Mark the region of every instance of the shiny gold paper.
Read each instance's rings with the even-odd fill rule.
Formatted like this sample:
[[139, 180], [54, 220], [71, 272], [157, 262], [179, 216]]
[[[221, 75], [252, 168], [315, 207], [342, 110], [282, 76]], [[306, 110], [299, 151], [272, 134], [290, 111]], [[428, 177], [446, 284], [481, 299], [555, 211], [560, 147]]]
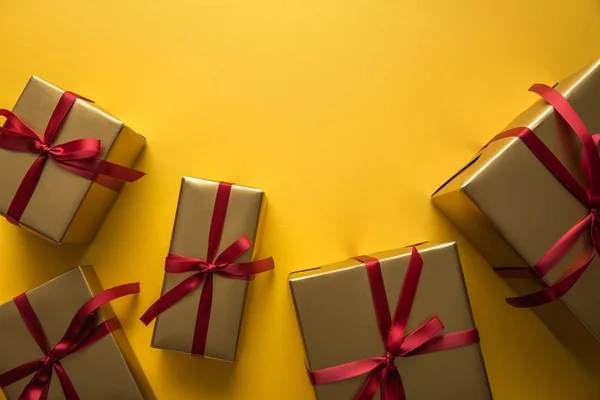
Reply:
[[[52, 162], [47, 162], [39, 183], [31, 200], [21, 219], [21, 226], [49, 240], [59, 243], [86, 243], [92, 240], [117, 196], [117, 193], [66, 170]], [[107, 160], [131, 168], [145, 145], [145, 138], [134, 132], [122, 122], [83, 100], [77, 100], [57, 134], [54, 144], [59, 144], [82, 138], [95, 138], [101, 140], [102, 146], [101, 157]], [[16, 104], [13, 111], [23, 122], [42, 137], [48, 122], [63, 91], [36, 77], [32, 77], [28, 83]], [[5, 214], [21, 181], [36, 157], [35, 154], [0, 149], [0, 214]]]
[[[519, 139], [508, 138], [493, 143], [482, 151], [433, 195], [433, 201], [458, 227], [473, 243], [496, 269], [511, 268], [526, 269], [537, 262], [563, 234], [590, 212], [553, 176]], [[550, 148], [582, 185], [584, 184], [580, 168], [580, 145], [576, 136], [547, 103], [541, 99], [516, 118], [506, 129], [527, 126]], [[600, 132], [600, 59], [557, 84], [556, 89], [564, 95], [577, 111], [592, 133]], [[600, 260], [597, 256], [581, 279], [561, 300], [597, 339], [600, 334], [600, 292], [597, 288], [600, 282]], [[556, 281], [573, 263], [588, 254], [591, 245], [589, 235], [583, 235], [570, 252], [543, 281], [550, 284]], [[529, 291], [543, 283], [533, 281], [534, 287], [526, 286]]]
[[[209, 233], [217, 190], [219, 182], [183, 177], [170, 249], [170, 253], [188, 257], [206, 259]], [[214, 275], [214, 283], [212, 309], [206, 345], [205, 357], [230, 361], [234, 361], [248, 284], [245, 280], [229, 279]], [[234, 185], [231, 192], [223, 233], [218, 254], [245, 234], [255, 246], [239, 258], [239, 262], [251, 262], [255, 250], [261, 215], [265, 200], [263, 190]], [[174, 350], [187, 353], [191, 351], [197, 313], [201, 292], [201, 286], [158, 317], [155, 325], [152, 346], [156, 348]], [[186, 278], [194, 274], [191, 272], [183, 274], [165, 274], [162, 291], [163, 295]]]
[[[130, 369], [117, 344], [121, 344], [124, 339], [116, 336], [119, 331], [105, 337], [90, 347], [67, 356], [61, 362], [81, 399], [98, 400], [116, 399], [131, 400], [143, 398]], [[79, 308], [95, 294], [101, 292], [92, 267], [77, 267], [54, 279], [28, 292], [27, 296], [39, 319], [51, 347], [61, 339]], [[24, 324], [14, 303], [10, 301], [0, 306], [0, 374], [25, 363], [42, 358], [43, 354]], [[3, 389], [8, 400], [17, 400], [30, 379], [25, 378]], [[59, 400], [65, 398], [57, 377], [53, 373], [48, 400]], [[112, 308], [104, 306], [100, 315], [102, 320], [112, 317]], [[140, 367], [134, 362], [133, 369]], [[147, 399], [154, 398], [150, 394]]]
[[[371, 357], [385, 356], [386, 351], [379, 332], [365, 265], [352, 259], [319, 268], [291, 274], [290, 285], [305, 346], [307, 367], [311, 370], [317, 370]], [[395, 363], [401, 375], [408, 399], [466, 399], [479, 400], [492, 399], [479, 344], [473, 345], [412, 357], [396, 358]], [[450, 244], [424, 244], [417, 246], [424, 261], [424, 266], [406, 331], [411, 331], [433, 316], [439, 316], [445, 327], [444, 334], [473, 328], [474, 324], [456, 245]], [[380, 260], [389, 303], [393, 314], [407, 269], [411, 251], [410, 247], [372, 254]], [[317, 400], [353, 400], [368, 377], [364, 375], [343, 381], [315, 387]], [[378, 392], [375, 399], [381, 399]]]

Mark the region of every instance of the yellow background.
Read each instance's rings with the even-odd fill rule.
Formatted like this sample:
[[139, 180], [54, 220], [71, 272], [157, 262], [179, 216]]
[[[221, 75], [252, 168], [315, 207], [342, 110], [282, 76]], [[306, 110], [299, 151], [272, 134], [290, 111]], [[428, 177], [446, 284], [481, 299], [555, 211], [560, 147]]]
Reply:
[[[429, 201], [430, 194], [535, 97], [526, 90], [534, 81], [552, 84], [597, 57], [600, 31], [600, 2], [596, 0], [429, 0], [52, 0], [0, 0], [2, 55], [0, 63], [0, 106], [11, 108], [32, 73], [63, 88], [89, 96], [147, 137], [149, 145], [138, 166], [149, 175], [125, 190], [92, 246], [53, 246], [6, 223], [0, 224], [0, 301], [6, 301], [79, 263], [94, 263], [105, 287], [135, 280], [141, 281], [143, 292], [136, 301], [122, 300], [114, 304], [157, 398], [161, 400], [216, 399], [313, 399], [305, 372], [302, 346], [286, 282], [288, 272], [329, 263], [354, 255], [402, 246], [424, 240], [459, 240], [467, 282], [495, 400], [598, 398], [597, 380], [566, 351], [530, 311], [511, 309], [503, 300], [511, 291]], [[260, 255], [274, 255], [277, 271], [260, 277], [252, 284], [243, 325], [238, 362], [232, 365], [149, 348], [151, 332], [136, 319], [159, 293], [181, 175], [231, 181], [265, 189], [270, 200]]]

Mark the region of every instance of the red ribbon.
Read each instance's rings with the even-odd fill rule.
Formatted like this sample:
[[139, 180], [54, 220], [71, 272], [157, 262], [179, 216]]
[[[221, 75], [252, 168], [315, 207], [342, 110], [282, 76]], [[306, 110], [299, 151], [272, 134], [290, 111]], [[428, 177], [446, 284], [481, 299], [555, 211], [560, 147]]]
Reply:
[[0, 116], [6, 117], [6, 123], [0, 129], [0, 148], [15, 151], [39, 154], [25, 175], [6, 213], [6, 219], [17, 226], [38, 184], [47, 159], [51, 159], [58, 165], [84, 178], [95, 182], [112, 190], [119, 190], [123, 182], [132, 182], [142, 177], [144, 173], [109, 162], [99, 157], [101, 146], [100, 140], [91, 138], [78, 139], [73, 141], [53, 146], [52, 143], [66, 116], [78, 98], [84, 100], [91, 101], [71, 92], [64, 92], [61, 97], [47, 125], [43, 139], [31, 129], [24, 124], [18, 117], [8, 110], [0, 109]]
[[395, 357], [405, 357], [429, 353], [469, 345], [479, 342], [478, 329], [473, 329], [442, 335], [444, 327], [438, 317], [433, 317], [405, 336], [406, 329], [423, 266], [423, 261], [415, 247], [413, 247], [407, 271], [394, 315], [392, 320], [379, 259], [367, 256], [358, 257], [355, 259], [366, 264], [369, 282], [380, 333], [386, 348], [386, 355], [382, 357], [374, 357], [316, 371], [308, 372], [313, 385], [323, 385], [348, 379], [368, 373], [367, 379], [355, 400], [369, 400], [373, 398], [380, 387], [382, 400], [405, 400], [406, 396], [401, 377], [394, 363]]
[[120, 329], [119, 321], [114, 317], [97, 325], [97, 319], [96, 310], [112, 300], [140, 292], [139, 282], [115, 287], [98, 294], [88, 301], [78, 310], [61, 340], [50, 350], [48, 346], [48, 342], [40, 322], [26, 295], [22, 294], [13, 300], [28, 330], [44, 354], [43, 358], [23, 364], [0, 375], [0, 387], [5, 387], [34, 374], [19, 398], [21, 400], [47, 400], [53, 370], [55, 370], [65, 396], [66, 400], [79, 400], [79, 397], [69, 377], [60, 361], [71, 354], [89, 347], [114, 331]]
[[540, 84], [535, 84], [529, 90], [536, 93], [549, 103], [574, 131], [582, 143], [581, 167], [585, 181], [585, 189], [583, 188], [545, 144], [537, 137], [533, 131], [526, 127], [515, 128], [501, 133], [493, 138], [491, 142], [508, 137], [516, 137], [520, 139], [557, 179], [582, 203], [590, 210], [589, 214], [566, 232], [531, 268], [541, 278], [548, 274], [589, 228], [593, 246], [584, 262], [576, 265], [568, 271], [555, 283], [540, 291], [523, 296], [507, 299], [508, 303], [515, 307], [531, 307], [551, 302], [561, 297], [571, 289], [587, 269], [596, 254], [600, 241], [600, 227], [598, 223], [600, 215], [600, 158], [596, 147], [598, 135], [592, 135], [575, 110], [559, 92], [548, 86]]
[[249, 280], [256, 274], [274, 269], [274, 260], [270, 258], [244, 263], [234, 262], [252, 247], [252, 243], [246, 236], [242, 236], [217, 256], [225, 221], [232, 185], [228, 183], [219, 183], [210, 229], [207, 256], [206, 260], [169, 254], [166, 260], [165, 270], [169, 273], [184, 273], [197, 270], [197, 273], [187, 278], [156, 301], [140, 319], [146, 326], [159, 315], [174, 305], [184, 297], [195, 290], [204, 282], [200, 298], [191, 353], [196, 356], [204, 356], [212, 306], [213, 280], [214, 274], [230, 279]]

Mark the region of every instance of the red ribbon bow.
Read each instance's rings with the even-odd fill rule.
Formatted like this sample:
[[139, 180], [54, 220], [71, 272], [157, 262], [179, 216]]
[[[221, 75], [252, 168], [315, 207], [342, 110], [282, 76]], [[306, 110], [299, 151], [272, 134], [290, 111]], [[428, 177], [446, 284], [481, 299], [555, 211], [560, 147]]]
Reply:
[[585, 262], [578, 265], [571, 269], [555, 283], [540, 291], [524, 296], [506, 299], [508, 303], [516, 307], [531, 307], [551, 302], [561, 297], [571, 289], [587, 269], [596, 254], [600, 241], [600, 228], [599, 224], [600, 210], [600, 159], [596, 146], [598, 135], [592, 135], [575, 110], [559, 92], [548, 86], [540, 84], [535, 84], [529, 90], [536, 93], [549, 103], [574, 131], [582, 143], [581, 167], [585, 181], [585, 189], [583, 188], [545, 144], [537, 137], [533, 131], [526, 127], [515, 128], [501, 133], [492, 139], [493, 141], [508, 137], [516, 137], [520, 139], [557, 179], [582, 203], [590, 210], [589, 214], [570, 229], [532, 266], [532, 270], [540, 277], [546, 276], [566, 254], [586, 231], [590, 229], [593, 246]]
[[442, 335], [444, 327], [438, 317], [433, 317], [405, 336], [406, 327], [412, 307], [423, 265], [423, 261], [417, 249], [413, 247], [407, 271], [392, 321], [379, 259], [367, 256], [362, 256], [355, 259], [366, 264], [372, 296], [380, 333], [386, 348], [386, 355], [382, 357], [373, 357], [315, 371], [309, 372], [311, 383], [316, 386], [345, 380], [368, 373], [369, 375], [361, 390], [354, 400], [372, 400], [380, 387], [382, 400], [405, 400], [406, 396], [401, 377], [394, 363], [395, 357], [405, 357], [429, 353], [469, 345], [479, 342], [478, 329], [473, 329]]
[[[25, 175], [6, 213], [7, 220], [14, 224], [18, 224], [37, 186], [47, 159], [51, 159], [58, 165], [76, 174], [113, 190], [119, 190], [123, 182], [132, 182], [142, 177], [144, 173], [109, 162], [99, 157], [101, 146], [100, 140], [91, 138], [80, 139], [53, 146], [52, 143], [66, 116], [78, 98], [91, 101], [71, 92], [64, 92], [61, 97], [48, 123], [43, 139], [21, 121], [18, 117], [8, 110], [0, 109], [0, 116], [6, 117], [6, 124], [0, 128], [0, 148], [15, 151], [39, 154]], [[98, 178], [103, 175], [103, 179]]]
[[184, 273], [197, 270], [197, 273], [187, 278], [157, 300], [140, 319], [146, 326], [158, 316], [197, 288], [204, 282], [198, 309], [192, 349], [192, 354], [198, 356], [204, 356], [212, 306], [213, 280], [213, 274], [232, 279], [249, 280], [256, 274], [274, 269], [274, 260], [270, 258], [244, 263], [234, 262], [253, 246], [247, 237], [243, 236], [224, 250], [221, 254], [217, 256], [225, 221], [232, 185], [228, 183], [220, 182], [218, 188], [210, 229], [207, 256], [206, 260], [169, 254], [166, 260], [165, 270], [169, 273]]
[[95, 296], [84, 304], [76, 313], [63, 337], [53, 348], [49, 349], [47, 340], [42, 326], [26, 295], [22, 294], [14, 299], [15, 304], [28, 330], [44, 354], [42, 358], [26, 363], [0, 375], [0, 387], [5, 387], [34, 374], [19, 398], [21, 400], [47, 400], [53, 370], [55, 370], [67, 400], [79, 400], [79, 397], [66, 371], [62, 366], [60, 361], [71, 354], [89, 347], [120, 327], [119, 321], [115, 318], [105, 321], [98, 325], [96, 311], [103, 305], [115, 299], [139, 292], [139, 283], [133, 283], [112, 288]]

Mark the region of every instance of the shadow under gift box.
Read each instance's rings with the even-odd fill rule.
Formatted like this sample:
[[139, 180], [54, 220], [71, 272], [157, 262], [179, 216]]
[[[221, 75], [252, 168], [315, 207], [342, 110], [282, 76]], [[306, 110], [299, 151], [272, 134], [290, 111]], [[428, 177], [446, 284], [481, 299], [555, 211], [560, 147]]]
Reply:
[[[209, 239], [209, 234], [219, 182], [193, 178], [183, 177], [182, 182], [169, 253], [187, 257], [206, 259]], [[233, 362], [236, 356], [239, 335], [248, 285], [248, 280], [231, 279], [215, 275], [211, 310], [205, 350], [203, 357]], [[240, 263], [252, 261], [257, 251], [257, 242], [266, 204], [266, 198], [262, 190], [233, 184], [231, 191], [221, 238], [217, 254], [221, 254], [226, 248], [242, 236], [247, 236], [253, 246], [235, 261]], [[157, 317], [152, 338], [152, 348], [172, 350], [190, 354], [192, 350], [196, 321], [200, 299], [204, 284], [203, 284]], [[187, 278], [197, 273], [197, 271], [176, 274], [165, 273], [161, 295], [163, 295]]]
[[[47, 160], [38, 185], [20, 221], [20, 225], [27, 230], [56, 243], [87, 243], [92, 241], [116, 198], [118, 193], [73, 173]], [[95, 138], [101, 141], [101, 149], [100, 158], [127, 167], [131, 168], [142, 151], [146, 142], [144, 137], [136, 133], [122, 122], [84, 100], [78, 99], [66, 117], [53, 144], [59, 144], [82, 138]], [[49, 120], [63, 92], [62, 90], [36, 77], [32, 77], [22, 93], [13, 109], [13, 113], [24, 123], [42, 138]], [[38, 155], [30, 153], [0, 149], [0, 214], [5, 215], [18, 188], [26, 173]]]
[[[379, 330], [365, 264], [352, 258], [320, 268], [292, 273], [289, 282], [305, 346], [307, 368], [314, 371], [372, 357], [379, 357], [387, 354]], [[407, 357], [397, 357], [394, 361], [404, 384], [407, 399], [462, 399], [483, 400], [492, 399], [479, 344], [475, 343], [467, 346]], [[410, 314], [406, 331], [410, 332], [433, 316], [439, 317], [445, 327], [444, 334], [475, 328], [461, 266], [455, 243], [441, 244], [428, 243], [416, 246], [423, 260], [423, 270], [417, 287], [415, 300]], [[404, 281], [412, 248], [403, 248], [369, 255], [380, 260], [388, 301], [393, 313]], [[350, 379], [315, 387], [317, 400], [352, 400], [359, 392], [368, 376], [363, 375]], [[381, 399], [378, 391], [374, 399]]]
[[[129, 343], [122, 330], [116, 330], [87, 348], [68, 355], [60, 361], [81, 399], [97, 400], [116, 399], [131, 400], [142, 399], [151, 400], [155, 398]], [[104, 291], [92, 267], [86, 266], [75, 268], [40, 286], [27, 292], [27, 297], [39, 319], [51, 349], [63, 337], [71, 321], [80, 307], [95, 295]], [[14, 302], [10, 301], [0, 306], [0, 374], [13, 368], [44, 356], [42, 352], [24, 323]], [[32, 375], [2, 389], [8, 400], [18, 399]], [[47, 400], [59, 400], [65, 398], [59, 379], [53, 371]], [[98, 323], [114, 317], [111, 305], [103, 305], [99, 313]]]
[[[510, 270], [515, 272], [533, 272], [529, 269], [571, 228], [589, 214], [589, 210], [541, 163], [519, 138], [504, 138], [490, 144], [433, 194], [432, 201], [480, 251], [496, 270]], [[570, 291], [559, 300], [533, 309], [561, 341], [591, 367], [600, 371], [600, 348], [598, 341], [600, 334], [600, 258], [596, 257], [584, 274]], [[548, 103], [541, 99], [515, 119], [507, 128], [528, 127], [545, 143], [583, 187], [584, 182], [580, 165], [581, 145], [575, 134]], [[592, 133], [600, 132], [600, 59], [558, 83], [555, 89], [567, 98]], [[583, 235], [568, 253], [544, 279], [538, 279], [531, 273], [531, 279], [506, 279], [519, 294], [527, 294], [554, 283], [576, 263], [585, 261], [592, 246], [589, 233]]]

